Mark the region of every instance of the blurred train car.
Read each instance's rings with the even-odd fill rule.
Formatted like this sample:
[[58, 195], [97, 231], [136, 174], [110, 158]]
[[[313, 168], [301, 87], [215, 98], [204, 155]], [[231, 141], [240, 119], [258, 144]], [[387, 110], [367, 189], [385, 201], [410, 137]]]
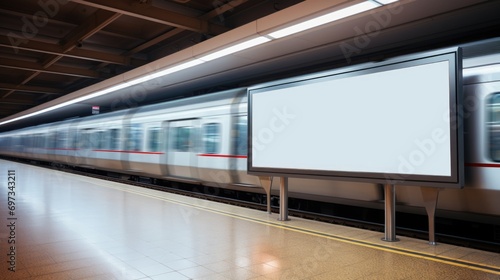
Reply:
[[[249, 192], [263, 193], [258, 177], [247, 175], [247, 104], [246, 89], [242, 88], [213, 94], [126, 110], [21, 129], [0, 134], [0, 154], [14, 157], [52, 162], [73, 166], [78, 166], [148, 177], [195, 183], [210, 186], [243, 190]], [[500, 54], [487, 55], [464, 59], [464, 104], [466, 183], [465, 189], [446, 189], [440, 193], [437, 216], [444, 215], [466, 220], [484, 220], [494, 224], [500, 223]], [[290, 197], [352, 205], [360, 205], [379, 208], [383, 207], [383, 187], [374, 184], [290, 178], [289, 184]], [[399, 211], [422, 211], [422, 198], [419, 188], [398, 185], [396, 193]]]

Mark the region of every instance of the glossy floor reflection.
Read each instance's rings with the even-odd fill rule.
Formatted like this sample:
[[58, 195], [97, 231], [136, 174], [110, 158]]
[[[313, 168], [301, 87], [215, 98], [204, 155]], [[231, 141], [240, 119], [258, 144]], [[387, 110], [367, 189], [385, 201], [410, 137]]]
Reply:
[[[382, 233], [367, 231], [294, 218], [286, 223], [277, 221], [277, 215], [179, 196], [0, 160], [1, 218], [4, 224], [15, 216], [15, 272], [9, 272], [8, 253], [10, 249], [8, 227], [3, 226], [0, 232], [1, 264], [0, 279], [386, 279], [500, 279], [500, 255], [441, 244], [437, 246], [430, 246], [424, 241], [401, 237], [401, 242], [389, 243], [381, 241]], [[15, 170], [16, 180], [15, 191], [16, 207], [14, 216], [10, 215], [7, 203], [7, 170]]]

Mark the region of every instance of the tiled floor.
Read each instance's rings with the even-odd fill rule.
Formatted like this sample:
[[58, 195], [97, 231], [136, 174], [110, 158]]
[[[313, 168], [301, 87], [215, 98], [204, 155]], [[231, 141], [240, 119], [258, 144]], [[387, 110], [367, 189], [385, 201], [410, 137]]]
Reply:
[[[384, 234], [294, 218], [286, 222], [277, 222], [277, 215], [200, 200], [68, 174], [0, 160], [1, 225], [15, 221], [15, 272], [9, 271], [10, 233], [8, 227], [2, 226], [0, 232], [1, 254], [0, 279], [387, 279], [500, 279], [500, 255], [442, 244], [431, 246], [424, 241], [401, 237], [401, 242], [389, 243], [380, 240]], [[10, 216], [7, 202], [7, 170], [15, 170], [15, 214]], [[14, 217], [18, 220], [7, 220]]]

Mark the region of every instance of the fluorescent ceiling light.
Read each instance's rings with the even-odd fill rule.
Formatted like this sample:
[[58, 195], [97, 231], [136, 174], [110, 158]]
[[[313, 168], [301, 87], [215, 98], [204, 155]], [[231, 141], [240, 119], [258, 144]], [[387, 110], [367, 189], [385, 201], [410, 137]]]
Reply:
[[[144, 82], [149, 80], [163, 76], [189, 68], [196, 66], [205, 62], [205, 61], [200, 60], [198, 59], [194, 59], [178, 65], [168, 68], [152, 74], [148, 75], [144, 77], [146, 80], [142, 80], [139, 82]], [[142, 78], [138, 78], [138, 80], [140, 79]]]
[[332, 22], [338, 20], [360, 13], [382, 6], [374, 2], [369, 1], [365, 1], [333, 12], [293, 25], [268, 34], [271, 37], [277, 39], [309, 29]]
[[112, 86], [81, 97], [70, 100], [41, 110], [9, 120], [0, 123], [1, 125], [31, 117], [51, 111], [60, 108], [73, 104], [104, 95], [118, 90], [142, 83], [146, 82], [153, 79], [186, 69], [203, 63], [206, 61], [195, 59], [184, 63], [171, 67], [165, 69], [154, 73]]
[[399, 1], [400, 0], [373, 0], [375, 1], [384, 5], [385, 5]]
[[61, 104], [56, 105], [52, 107], [51, 107], [35, 112], [25, 115], [9, 120], [5, 121], [0, 123], [0, 125], [3, 125], [9, 123], [27, 118], [41, 114], [61, 107], [65, 106], [67, 105], [63, 103]]
[[223, 49], [210, 54], [204, 56], [198, 59], [205, 61], [209, 61], [241, 51], [270, 41], [272, 40], [268, 38], [263, 36], [252, 39], [243, 42]]

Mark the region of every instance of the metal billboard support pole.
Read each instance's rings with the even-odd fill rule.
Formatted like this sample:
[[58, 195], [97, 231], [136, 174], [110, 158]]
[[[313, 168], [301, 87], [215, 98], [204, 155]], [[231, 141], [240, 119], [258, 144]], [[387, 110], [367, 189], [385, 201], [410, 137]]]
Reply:
[[267, 197], [267, 211], [270, 215], [272, 213], [271, 208], [271, 193], [272, 181], [273, 177], [269, 176], [259, 176], [259, 178], [261, 185], [264, 189], [266, 193]]
[[384, 241], [391, 242], [400, 241], [396, 238], [395, 223], [395, 185], [387, 184], [384, 186], [385, 194], [385, 233], [384, 238], [381, 239]]
[[425, 187], [421, 187], [421, 191], [424, 202], [424, 205], [428, 216], [429, 230], [429, 245], [437, 245], [435, 238], [435, 212], [437, 205], [438, 197], [440, 189], [439, 188]]
[[277, 220], [284, 221], [288, 221], [288, 177], [280, 177], [280, 208], [279, 219]]

